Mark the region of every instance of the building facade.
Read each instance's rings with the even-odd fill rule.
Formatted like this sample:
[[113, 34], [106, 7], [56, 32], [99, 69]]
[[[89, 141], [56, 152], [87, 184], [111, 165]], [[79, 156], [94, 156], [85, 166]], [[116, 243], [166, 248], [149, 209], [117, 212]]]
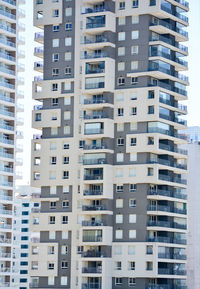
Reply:
[[21, 145], [18, 145], [18, 139], [22, 139], [22, 132], [18, 130], [18, 126], [23, 124], [23, 119], [19, 118], [19, 113], [24, 111], [20, 101], [23, 97], [23, 93], [19, 89], [24, 84], [24, 80], [19, 74], [24, 71], [24, 66], [20, 63], [20, 59], [24, 57], [24, 52], [19, 48], [24, 44], [24, 40], [21, 35], [25, 28], [20, 19], [25, 16], [24, 11], [19, 7], [26, 2], [23, 0], [1, 0], [0, 3], [0, 288], [18, 288], [19, 284], [15, 282], [17, 273], [15, 269], [16, 256], [14, 247], [15, 247], [14, 233], [13, 229], [15, 220], [15, 181], [22, 176], [18, 173], [16, 168], [22, 164], [22, 160], [18, 157], [22, 150]]
[[184, 177], [187, 167], [187, 153], [178, 146], [185, 142], [185, 137], [178, 132], [186, 127], [186, 121], [179, 116], [186, 115], [187, 109], [178, 101], [187, 100], [188, 78], [179, 72], [187, 69], [187, 62], [183, 59], [188, 55], [187, 47], [181, 43], [189, 40], [186, 28], [188, 24], [188, 2], [168, 0], [131, 1], [67, 0], [34, 0], [34, 25], [42, 31], [35, 33], [35, 40], [41, 45], [35, 48], [35, 55], [43, 60], [35, 62], [35, 70], [44, 74], [35, 78], [33, 84], [33, 99], [39, 101], [33, 112], [33, 127], [41, 132], [34, 136], [32, 143], [32, 186], [41, 188], [41, 205], [40, 212], [31, 214], [31, 230], [34, 235], [30, 248], [30, 264], [31, 288], [111, 289], [134, 287], [138, 289], [177, 289], [186, 288], [186, 243], [187, 221], [186, 181]]

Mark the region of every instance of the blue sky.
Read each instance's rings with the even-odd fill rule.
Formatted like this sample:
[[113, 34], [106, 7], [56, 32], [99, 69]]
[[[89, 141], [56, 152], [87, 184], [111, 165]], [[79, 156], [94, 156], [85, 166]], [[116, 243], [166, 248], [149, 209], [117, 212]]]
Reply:
[[[200, 0], [190, 0], [190, 11], [189, 16], [190, 20], [189, 33], [190, 40], [187, 44], [189, 48], [189, 55], [188, 59], [189, 63], [189, 68], [188, 75], [190, 79], [190, 86], [188, 89], [188, 102], [187, 100], [189, 114], [187, 118], [189, 126], [196, 125], [200, 126]], [[26, 11], [26, 19], [25, 17], [26, 30], [25, 34], [26, 40], [25, 50], [26, 54], [25, 65], [26, 65], [25, 86], [25, 97], [24, 101], [25, 107], [25, 112], [24, 116], [25, 120], [24, 133], [25, 139], [24, 144], [24, 164], [23, 168], [24, 174], [24, 179], [25, 183], [28, 183], [30, 175], [30, 141], [32, 137], [32, 130], [30, 130], [31, 124], [32, 107], [33, 103], [31, 99], [32, 89], [32, 82], [34, 74], [33, 67], [33, 63], [34, 59], [33, 54], [34, 45], [36, 46], [33, 41], [35, 29], [32, 27], [33, 21], [32, 11], [33, 11], [33, 0], [27, 0], [24, 8]]]

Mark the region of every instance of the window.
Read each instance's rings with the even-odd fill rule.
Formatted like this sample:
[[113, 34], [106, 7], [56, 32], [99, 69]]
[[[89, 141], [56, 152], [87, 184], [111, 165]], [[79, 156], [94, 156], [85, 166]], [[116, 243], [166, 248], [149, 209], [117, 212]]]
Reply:
[[118, 71], [124, 71], [125, 69], [125, 62], [118, 62]]
[[65, 28], [66, 31], [71, 31], [72, 29], [72, 23], [70, 22], [68, 23], [66, 23]]
[[113, 251], [114, 249], [114, 254], [117, 255], [121, 255], [122, 253], [122, 247], [120, 246], [114, 246]]
[[116, 262], [115, 263], [115, 270], [121, 270], [121, 266], [122, 268], [121, 264], [121, 263], [122, 262], [118, 261]]
[[130, 184], [129, 187], [129, 192], [135, 192], [136, 190], [136, 184]]
[[153, 254], [153, 246], [151, 245], [147, 245], [146, 248], [146, 254], [149, 255]]
[[132, 3], [132, 8], [138, 8], [139, 2], [139, 0], [133, 0]]
[[32, 246], [32, 253], [33, 255], [37, 255], [39, 251], [39, 248], [36, 246]]
[[55, 53], [53, 54], [52, 55], [52, 61], [54, 62], [58, 62], [59, 60], [59, 53]]
[[130, 125], [130, 130], [133, 131], [137, 130], [137, 123], [135, 122], [131, 122]]
[[54, 277], [53, 276], [49, 276], [48, 279], [48, 285], [54, 285]]
[[68, 262], [66, 261], [62, 261], [61, 264], [61, 268], [63, 269], [67, 269], [68, 267]]
[[148, 114], [154, 114], [154, 106], [148, 106]]
[[154, 137], [148, 137], [148, 145], [154, 145]]
[[57, 83], [53, 83], [52, 86], [52, 91], [58, 91], [58, 84]]
[[129, 239], [135, 239], [136, 237], [136, 230], [129, 230]]
[[58, 128], [56, 127], [52, 127], [51, 130], [51, 135], [57, 135], [58, 133]]
[[64, 114], [64, 120], [70, 120], [71, 113], [69, 112], [71, 111], [65, 111]]
[[62, 238], [63, 240], [67, 240], [68, 238], [68, 231], [62, 231]]
[[119, 101], [124, 101], [124, 96], [121, 92], [120, 94], [117, 94], [116, 100]]
[[131, 70], [138, 70], [138, 61], [131, 61]]
[[65, 69], [65, 74], [67, 75], [71, 75], [72, 71], [71, 67], [69, 66], [68, 65]]
[[146, 270], [149, 271], [153, 270], [153, 262], [146, 262]]
[[34, 172], [34, 180], [40, 180], [40, 173], [38, 172]]
[[72, 8], [70, 7], [68, 8], [66, 8], [65, 11], [65, 16], [72, 16]]
[[125, 77], [119, 77], [117, 81], [119, 86], [121, 86], [125, 85]]
[[131, 34], [132, 41], [133, 40], [135, 40], [139, 38], [139, 31], [137, 30], [133, 30]]
[[124, 56], [125, 54], [125, 47], [119, 47], [118, 50], [118, 56]]
[[117, 131], [119, 132], [120, 131], [124, 131], [124, 123], [117, 123]]
[[70, 105], [71, 103], [71, 97], [64, 97], [64, 105]]
[[70, 37], [66, 37], [65, 40], [65, 46], [71, 46], [72, 44], [72, 38]]
[[132, 24], [138, 24], [139, 22], [139, 15], [133, 15], [132, 18]]
[[130, 99], [133, 100], [137, 100], [137, 93], [135, 91], [133, 94], [132, 92]]
[[154, 90], [150, 90], [149, 92], [148, 90], [148, 98], [150, 99], [154, 99], [155, 94]]
[[118, 32], [118, 41], [124, 41], [125, 39], [125, 32]]
[[50, 189], [50, 194], [56, 194], [56, 186], [51, 186]]
[[130, 161], [134, 162], [137, 161], [137, 153], [130, 153]]
[[69, 206], [69, 201], [67, 200], [62, 202], [62, 207], [64, 208], [68, 208]]
[[116, 208], [123, 208], [123, 199], [116, 199]]
[[50, 202], [50, 209], [55, 209], [56, 207], [56, 202], [54, 201], [55, 202]]
[[132, 107], [131, 111], [131, 115], [137, 115], [137, 107]]
[[121, 1], [120, 3], [119, 1], [119, 10], [124, 10], [125, 8], [125, 1]]
[[52, 46], [55, 47], [59, 47], [59, 39], [53, 39], [52, 42]]
[[49, 239], [51, 240], [55, 240], [56, 236], [56, 232], [54, 231], [49, 231]]
[[131, 138], [130, 143], [131, 146], [136, 146], [137, 142], [137, 139], [135, 138]]
[[61, 285], [67, 285], [68, 281], [67, 276], [61, 276]]
[[65, 61], [71, 61], [72, 54], [70, 53], [72, 52], [65, 52]]
[[52, 98], [51, 102], [52, 106], [57, 106], [58, 104], [58, 98]]
[[138, 84], [138, 77], [132, 77], [131, 80], [131, 84], [134, 85]]
[[63, 171], [63, 179], [69, 179], [69, 171]]
[[118, 20], [118, 25], [125, 25], [126, 24], [126, 20], [125, 16], [121, 16], [123, 17], [119, 17]]
[[38, 262], [36, 261], [32, 261], [31, 264], [31, 269], [34, 270], [38, 270]]
[[122, 278], [118, 277], [116, 277], [115, 280], [115, 285], [122, 285]]
[[42, 19], [43, 17], [43, 11], [37, 11], [37, 19]]
[[54, 270], [54, 263], [48, 263], [48, 269], [50, 270]]
[[56, 157], [51, 157], [51, 164], [54, 165], [56, 164]]
[[139, 52], [139, 46], [131, 46], [131, 54], [133, 55], [137, 55]]
[[116, 224], [120, 224], [123, 223], [123, 215], [119, 214], [117, 214], [116, 217]]
[[123, 169], [116, 169], [116, 177], [123, 177]]
[[71, 82], [65, 82], [64, 85], [64, 90], [68, 90], [66, 91], [71, 90]]
[[151, 6], [155, 6], [156, 4], [156, 0], [150, 0], [149, 5]]
[[116, 161], [119, 162], [123, 162], [124, 160], [124, 154], [122, 153], [117, 153], [116, 157]]
[[61, 254], [64, 255], [68, 254], [68, 247], [66, 245], [62, 245], [61, 248]]
[[42, 117], [41, 113], [36, 113], [35, 116], [35, 121], [41, 121], [42, 119]]
[[59, 17], [59, 10], [58, 9], [54, 9], [52, 12], [52, 17]]
[[62, 224], [68, 224], [68, 216], [62, 216]]
[[59, 69], [57, 68], [53, 68], [52, 71], [52, 76], [58, 76], [59, 74]]
[[70, 134], [70, 126], [64, 126], [64, 134]]
[[153, 176], [154, 175], [154, 171], [153, 168], [148, 168], [147, 175], [149, 176]]
[[124, 138], [118, 138], [117, 141], [117, 146], [124, 146]]
[[55, 247], [53, 246], [48, 246], [48, 254], [50, 255], [54, 255], [55, 253]]
[[123, 185], [117, 185], [116, 190], [117, 193], [119, 193], [123, 192]]
[[69, 149], [69, 144], [65, 143], [63, 145], [63, 149]]
[[122, 108], [118, 108], [117, 113], [118, 116], [123, 116], [124, 114], [124, 109]]
[[50, 216], [49, 219], [49, 224], [55, 224], [55, 216]]
[[136, 223], [136, 214], [129, 214], [129, 222], [130, 224], [135, 223]]
[[69, 157], [63, 157], [63, 164], [69, 164]]
[[135, 262], [132, 261], [130, 262], [129, 263], [128, 269], [131, 270], [135, 270]]
[[135, 208], [136, 206], [136, 199], [129, 199], [129, 207], [131, 208]]
[[116, 230], [115, 233], [115, 238], [118, 239], [123, 239], [123, 230]]
[[129, 287], [134, 286], [136, 285], [136, 279], [134, 278], [128, 278], [128, 286], [131, 286]]
[[135, 255], [135, 246], [128, 246], [128, 255]]
[[53, 32], [59, 32], [60, 28], [59, 25], [53, 25]]

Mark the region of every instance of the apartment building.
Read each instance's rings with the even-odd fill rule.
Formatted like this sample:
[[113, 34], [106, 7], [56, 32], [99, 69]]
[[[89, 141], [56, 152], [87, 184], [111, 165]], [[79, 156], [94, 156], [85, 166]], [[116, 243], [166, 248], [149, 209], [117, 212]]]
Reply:
[[18, 186], [15, 190], [15, 196], [16, 194], [15, 203], [15, 210], [14, 233], [13, 231], [14, 239], [14, 260], [13, 265], [15, 272], [19, 272], [14, 277], [14, 283], [17, 284], [19, 289], [29, 289], [28, 261], [29, 262], [28, 258], [29, 250], [29, 244], [31, 237], [29, 225], [29, 217], [31, 212], [38, 212], [39, 208], [39, 203], [33, 202], [34, 198], [39, 196], [38, 191], [34, 189], [34, 190], [29, 186]]
[[31, 230], [34, 236], [30, 245], [30, 288], [113, 289], [121, 288], [154, 289], [186, 289], [186, 248], [187, 214], [186, 181], [184, 177], [187, 169], [187, 152], [178, 146], [185, 143], [185, 136], [178, 132], [186, 127], [186, 121], [179, 116], [187, 114], [187, 108], [179, 102], [186, 100], [188, 80], [181, 72], [187, 70], [187, 63], [184, 58], [189, 54], [187, 48], [183, 43], [188, 40], [187, 28], [188, 24], [188, 2], [181, 0], [114, 1], [110, 0], [34, 0], [34, 25], [40, 30], [35, 35], [35, 40], [39, 46], [35, 48], [35, 56], [41, 58], [34, 66], [36, 71], [43, 73], [33, 80], [33, 99], [39, 102], [33, 109], [33, 128], [40, 130], [32, 139], [32, 186], [41, 188], [41, 196], [38, 200], [41, 204], [40, 212], [30, 214]]
[[23, 125], [23, 121], [18, 114], [24, 110], [20, 102], [23, 97], [23, 94], [20, 90], [24, 83], [23, 79], [20, 75], [24, 70], [24, 66], [20, 63], [20, 59], [24, 57], [24, 54], [20, 47], [24, 44], [24, 39], [20, 36], [23, 32], [25, 28], [21, 21], [24, 16], [24, 11], [19, 7], [26, 2], [23, 0], [1, 0], [0, 3], [0, 288], [18, 288], [19, 284], [15, 282], [15, 280], [17, 273], [14, 267], [16, 258], [14, 247], [15, 239], [14, 241], [13, 230], [15, 214], [14, 209], [15, 200], [14, 193], [15, 181], [22, 176], [18, 173], [16, 168], [22, 164], [22, 160], [18, 157], [22, 150], [21, 145], [18, 145], [18, 139], [22, 139], [22, 133], [17, 127]]

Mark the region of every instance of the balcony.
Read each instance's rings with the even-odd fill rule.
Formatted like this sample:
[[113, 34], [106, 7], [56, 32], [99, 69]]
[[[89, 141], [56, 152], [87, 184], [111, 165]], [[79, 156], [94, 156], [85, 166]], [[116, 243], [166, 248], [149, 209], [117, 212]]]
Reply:
[[11, 75], [15, 76], [13, 75], [15, 75], [15, 71], [7, 68], [3, 66], [0, 66], [0, 72], [5, 73]]
[[84, 175], [84, 180], [103, 180], [103, 175]]
[[[2, 167], [4, 166], [0, 167], [0, 171], [3, 172], [9, 173], [13, 173], [13, 168], [11, 167]], [[0, 198], [1, 200], [1, 196]]]
[[35, 41], [40, 43], [43, 44], [44, 42], [44, 33], [42, 32], [36, 32], [34, 38]]
[[3, 244], [3, 243], [7, 244], [11, 244], [12, 240], [13, 239], [4, 238], [0, 238], [0, 243]]
[[149, 190], [147, 193], [147, 195], [150, 195], [153, 196], [151, 195], [158, 196], [156, 195], [169, 197], [176, 198], [185, 200], [187, 199], [187, 195], [179, 192], [174, 192], [166, 190], [159, 190], [155, 191]]
[[100, 43], [109, 42], [109, 39], [103, 36], [102, 37], [92, 38], [94, 39], [90, 38], [92, 39], [86, 38], [85, 38], [81, 44], [85, 44], [83, 45], [90, 44], [96, 44]]
[[167, 99], [165, 99], [161, 97], [160, 96], [159, 100], [161, 103], [174, 107], [179, 109], [180, 110], [185, 111], [183, 112], [187, 113], [187, 106], [180, 104], [176, 103], [176, 104], [171, 101]]
[[83, 118], [84, 120], [93, 119], [100, 119], [109, 118], [107, 117], [109, 116], [104, 113], [98, 113], [100, 114], [95, 113], [97, 114], [84, 115]]
[[83, 14], [98, 13], [110, 11], [109, 8], [104, 6], [102, 7], [98, 6], [100, 7], [96, 6], [98, 7], [89, 8], [85, 8], [85, 11], [81, 13]]
[[13, 14], [3, 9], [0, 9], [0, 15], [6, 16], [7, 17], [13, 20], [16, 20], [16, 15]]
[[155, 83], [155, 85], [150, 83], [148, 86], [158, 86], [165, 89], [170, 91], [173, 92], [177, 93], [183, 96], [187, 96], [187, 90], [185, 89], [181, 89], [177, 87], [174, 86], [174, 87], [165, 83], [161, 81], [158, 81], [156, 85]]
[[180, 169], [187, 170], [187, 165], [181, 164], [179, 164], [173, 161], [168, 161], [170, 160], [158, 158], [157, 160], [153, 160], [152, 162], [151, 159], [148, 163], [154, 164], [154, 163], [162, 165], [169, 166], [171, 167]]
[[101, 274], [102, 272], [102, 268], [94, 267], [83, 267], [82, 269], [82, 273], [86, 273], [89, 274], [87, 273], [94, 274]]
[[168, 7], [163, 4], [161, 4], [161, 10], [162, 10], [174, 16], [187, 23], [188, 23], [188, 17], [182, 14], [175, 11], [173, 11]]
[[14, 113], [8, 110], [0, 108], [0, 114], [11, 117], [14, 117]]
[[172, 147], [172, 146], [161, 143], [159, 143], [159, 149], [165, 150], [181, 154], [186, 155], [188, 154], [187, 150], [176, 148]]
[[101, 221], [96, 222], [98, 221], [82, 221], [82, 226], [106, 226], [105, 222]]
[[14, 145], [14, 141], [6, 138], [0, 138], [0, 143], [9, 144], [10, 145]]
[[11, 27], [4, 24], [0, 24], [0, 29], [1, 29], [12, 34], [16, 34], [16, 30], [12, 28]]
[[183, 285], [177, 285], [161, 284], [149, 284], [151, 285], [147, 285], [146, 289], [187, 289], [187, 286]]
[[101, 16], [87, 17], [86, 20], [86, 29], [102, 28], [105, 27], [106, 19], [105, 20], [105, 15]]
[[95, 205], [97, 206], [93, 205], [86, 205], [82, 206], [82, 211], [102, 211], [107, 210], [107, 207], [104, 205]]
[[103, 82], [100, 82], [96, 83], [86, 83], [85, 85], [85, 89], [97, 89], [104, 88], [105, 83]]
[[[162, 73], [166, 74], [175, 78], [177, 78], [181, 81], [187, 82], [187, 84], [189, 80], [188, 77], [177, 72], [174, 72], [170, 69], [164, 67], [160, 64], [157, 62], [150, 61], [149, 63], [149, 67], [148, 70], [151, 71], [158, 71]], [[167, 78], [166, 76], [164, 77], [164, 76], [161, 78]]]
[[84, 145], [83, 148], [85, 150], [96, 150], [103, 149], [107, 149], [107, 145], [105, 144], [97, 144], [95, 145]]
[[0, 58], [1, 58], [5, 59], [9, 61], [15, 62], [16, 58], [15, 60], [15, 57], [12, 56], [7, 53], [1, 52], [0, 53]]
[[[99, 53], [91, 52], [93, 53], [88, 53], [83, 55], [81, 58], [83, 59], [87, 59], [102, 58], [109, 57], [109, 56], [108, 52], [103, 52]], [[103, 71], [101, 72], [97, 72], [100, 73], [105, 72]]]
[[14, 155], [13, 154], [2, 151], [0, 151], [0, 157], [12, 159], [14, 158]]
[[187, 210], [185, 209], [180, 209], [168, 206], [160, 205], [148, 205], [147, 207], [147, 211], [158, 211], [172, 213], [178, 214], [182, 214], [186, 215], [187, 214]]
[[148, 133], [158, 133], [167, 135], [177, 138], [185, 140], [187, 140], [187, 136], [186, 136], [182, 134], [175, 133], [171, 131], [160, 128], [156, 128], [156, 127], [154, 128], [148, 128]]
[[185, 230], [187, 229], [187, 225], [185, 224], [179, 224], [174, 222], [168, 221], [152, 221], [150, 219], [147, 223], [147, 226], [154, 227], [160, 227], [173, 228], [178, 229]]
[[96, 128], [98, 129], [94, 129], [90, 128], [92, 129], [85, 129], [84, 132], [85, 135], [96, 134], [103, 134], [104, 133], [104, 129], [98, 128], [100, 129]]
[[175, 41], [171, 38], [164, 36], [160, 34], [161, 35], [152, 36], [150, 39], [150, 41], [156, 42], [159, 41], [166, 43], [179, 49], [183, 51], [182, 52], [185, 54], [188, 54], [188, 47], [184, 46], [186, 45], [180, 44], [180, 43]]
[[102, 242], [103, 239], [102, 236], [84, 236], [83, 234], [83, 242]]
[[1, 252], [3, 253], [0, 252], [0, 258], [11, 258], [11, 253], [5, 253]]
[[13, 42], [3, 38], [0, 38], [0, 44], [1, 44], [14, 48], [16, 47], [16, 44]]
[[147, 238], [148, 243], [149, 242], [159, 242], [164, 243], [177, 244], [186, 245], [187, 242], [186, 239], [180, 239], [169, 237], [165, 237], [157, 236], [159, 237]]
[[16, 6], [16, 1], [12, 0], [2, 0], [2, 1], [11, 5]]
[[85, 99], [84, 102], [85, 105], [92, 104], [99, 104], [108, 103], [112, 103], [110, 102], [105, 98], [101, 98], [99, 99], [90, 99], [92, 100], [88, 99]]
[[187, 69], [188, 67], [188, 62], [181, 59], [177, 57], [173, 57], [172, 55], [159, 50], [153, 51], [155, 50], [151, 51], [150, 56], [151, 57], [162, 57], [171, 61], [176, 62], [176, 63], [182, 65], [180, 66], [184, 66], [184, 69]]
[[102, 287], [100, 283], [93, 283], [89, 284], [85, 283], [82, 283], [82, 285], [81, 289], [102, 289]]
[[181, 260], [186, 260], [187, 258], [188, 257], [184, 254], [170, 253], [158, 253], [158, 258], [164, 259], [168, 259]]
[[[13, 197], [12, 196], [4, 195], [0, 195], [0, 202], [1, 200], [6, 201], [12, 201], [13, 199]], [[5, 224], [1, 224], [0, 223], [0, 227], [1, 229], [1, 225], [3, 225], [4, 228], [4, 225], [7, 225]], [[8, 224], [7, 226], [9, 226]], [[10, 225], [10, 227], [11, 227], [11, 226]]]
[[0, 273], [10, 273], [11, 272], [11, 268], [9, 267], [3, 267], [1, 268], [0, 269]]
[[81, 257], [86, 258], [102, 258], [107, 257], [107, 254], [104, 252], [102, 252], [94, 250], [89, 250], [87, 251], [82, 253], [81, 256]]
[[186, 270], [175, 270], [167, 268], [158, 268], [158, 274], [163, 275], [186, 275]]
[[0, 209], [0, 214], [7, 215], [12, 215], [12, 210], [10, 210]]
[[13, 185], [13, 183], [12, 182], [4, 181], [0, 181], [0, 186], [12, 187]]
[[187, 181], [178, 177], [173, 177], [169, 175], [161, 174], [159, 172], [159, 180], [170, 182], [173, 182], [186, 185], [187, 183]]

